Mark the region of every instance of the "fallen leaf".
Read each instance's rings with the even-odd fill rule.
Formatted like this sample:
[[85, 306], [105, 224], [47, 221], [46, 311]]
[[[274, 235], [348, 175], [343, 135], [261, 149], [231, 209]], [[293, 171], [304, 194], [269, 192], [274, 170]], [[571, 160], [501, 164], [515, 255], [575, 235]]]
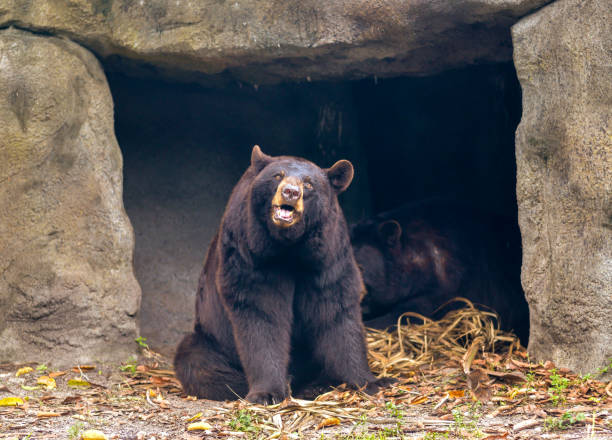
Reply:
[[66, 383], [71, 387], [82, 387], [86, 388], [91, 386], [91, 384], [87, 381], [80, 379], [71, 379]]
[[186, 420], [187, 421], [189, 422], [194, 421], [201, 418], [203, 414], [201, 413], [203, 412], [198, 412], [198, 413], [191, 417]]
[[340, 424], [340, 420], [336, 417], [330, 417], [325, 419], [319, 423], [316, 429], [320, 429], [324, 427], [339, 425]]
[[65, 371], [54, 371], [56, 372], [51, 372], [47, 375], [49, 375], [49, 377], [54, 378], [62, 376], [68, 373]]
[[72, 372], [73, 371], [77, 373], [82, 372], [80, 371], [92, 370], [96, 368], [95, 365], [77, 365], [72, 368]]
[[18, 397], [7, 397], [0, 399], [0, 407], [9, 406], [16, 406], [23, 405], [24, 403], [23, 399], [22, 399]]
[[470, 373], [471, 365], [479, 349], [484, 343], [484, 338], [481, 336], [475, 338], [466, 352], [462, 358], [462, 365], [464, 373], [467, 375]]
[[527, 381], [527, 376], [520, 371], [500, 372], [489, 370], [482, 370], [487, 374], [494, 377], [498, 378], [506, 382], [513, 383], [522, 383]]
[[107, 440], [107, 438], [105, 434], [101, 431], [97, 430], [86, 430], [81, 433], [81, 439], [84, 440]]
[[492, 392], [490, 388], [486, 383], [489, 379], [487, 374], [483, 370], [479, 369], [475, 369], [467, 375], [467, 383], [468, 387], [472, 394], [473, 398], [480, 401], [489, 401], [491, 398]]
[[506, 432], [502, 434], [497, 434], [487, 435], [487, 436], [482, 438], [481, 440], [501, 440], [506, 439], [509, 433], [507, 432]]
[[417, 405], [425, 402], [428, 400], [428, 396], [424, 395], [420, 396], [418, 396], [409, 401], [409, 404], [413, 405]]
[[19, 369], [18, 369], [15, 375], [17, 377], [27, 374], [33, 371], [33, 368], [31, 367], [23, 367]]
[[40, 376], [37, 380], [37, 384], [45, 386], [48, 390], [56, 388], [56, 383], [54, 379], [48, 376]]
[[80, 396], [67, 396], [62, 402], [63, 405], [74, 403], [81, 400], [83, 398]]
[[513, 431], [517, 432], [523, 430], [532, 428], [541, 424], [541, 422], [537, 419], [529, 419], [517, 423], [512, 427]]
[[205, 430], [209, 430], [213, 427], [211, 425], [205, 422], [197, 422], [195, 423], [189, 424], [187, 428], [188, 431]]
[[38, 418], [43, 418], [56, 417], [60, 416], [60, 414], [55, 412], [49, 412], [41, 411], [36, 413]]
[[448, 391], [447, 391], [449, 398], [453, 398], [453, 399], [465, 397], [465, 390], [450, 390]]
[[34, 391], [40, 389], [40, 386], [35, 386], [21, 385], [21, 388], [27, 391]]

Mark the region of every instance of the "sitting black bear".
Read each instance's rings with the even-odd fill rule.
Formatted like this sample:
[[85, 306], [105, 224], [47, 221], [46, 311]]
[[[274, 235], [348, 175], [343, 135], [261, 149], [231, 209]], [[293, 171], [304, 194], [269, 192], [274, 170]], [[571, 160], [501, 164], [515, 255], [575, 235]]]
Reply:
[[456, 296], [465, 297], [476, 303], [490, 307], [500, 314], [502, 327], [509, 330], [513, 329], [525, 344], [528, 337], [528, 308], [520, 283], [521, 245], [516, 220], [485, 213], [472, 207], [443, 200], [431, 200], [412, 203], [351, 226], [351, 237], [357, 262], [363, 273], [367, 292], [362, 304], [366, 326], [385, 328], [395, 324], [402, 313], [409, 311], [432, 317], [437, 308]]
[[289, 156], [269, 157], [256, 146], [252, 150], [251, 164], [232, 192], [218, 231], [209, 248], [197, 291], [195, 332], [184, 338], [178, 347], [174, 362], [176, 373], [186, 393], [213, 400], [234, 399], [240, 395], [255, 403], [280, 402], [290, 394], [290, 385], [294, 395], [306, 395], [313, 390], [343, 382], [371, 393], [389, 381], [376, 378], [369, 370], [360, 302], [364, 288], [362, 278], [354, 258], [346, 223], [336, 197], [348, 187], [353, 177], [353, 165], [344, 159], [324, 170], [304, 159]]

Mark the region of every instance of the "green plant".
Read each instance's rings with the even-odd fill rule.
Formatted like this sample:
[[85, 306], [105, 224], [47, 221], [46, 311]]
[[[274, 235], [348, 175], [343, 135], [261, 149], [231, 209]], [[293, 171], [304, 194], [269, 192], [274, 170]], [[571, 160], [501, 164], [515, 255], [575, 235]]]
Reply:
[[565, 412], [564, 414], [559, 417], [547, 417], [544, 422], [545, 427], [548, 431], [559, 430], [563, 430], [567, 429], [576, 423], [584, 421], [586, 419], [586, 415], [582, 413], [573, 414], [569, 412]]
[[401, 420], [403, 417], [403, 413], [402, 409], [393, 402], [387, 402], [385, 406], [390, 413], [392, 417], [397, 418], [395, 419]]
[[130, 372], [128, 373], [135, 374], [136, 372], [137, 360], [134, 356], [130, 356], [126, 362], [121, 366], [119, 367], [121, 371], [126, 372]]
[[243, 409], [237, 412], [234, 417], [229, 423], [229, 427], [234, 431], [247, 432], [255, 433], [260, 430], [252, 423], [257, 422], [256, 418], [249, 410]]
[[608, 365], [598, 369], [598, 375], [603, 375], [607, 373], [608, 371], [612, 369], [612, 358], [610, 358], [609, 361]]
[[48, 368], [45, 364], [41, 364], [37, 366], [36, 369], [39, 372], [43, 372], [47, 370]]
[[549, 387], [548, 392], [552, 401], [555, 406], [565, 402], [565, 398], [564, 393], [565, 389], [569, 386], [570, 380], [566, 378], [561, 376], [557, 373], [556, 369], [552, 369], [550, 375], [551, 387]]
[[479, 438], [484, 436], [478, 427], [478, 423], [482, 414], [482, 403], [478, 401], [468, 405], [467, 411], [463, 412], [462, 407], [459, 407], [452, 410], [453, 419], [453, 423], [451, 426], [451, 430], [456, 434], [462, 437], [464, 432], [470, 433], [470, 437], [475, 437]]
[[139, 337], [135, 339], [135, 341], [138, 345], [140, 347], [145, 349], [149, 349], [149, 347], [147, 343], [146, 342], [146, 338], [139, 336]]
[[437, 440], [448, 439], [449, 437], [449, 433], [447, 432], [428, 432], [423, 438], [423, 440]]
[[79, 438], [79, 435], [81, 431], [85, 428], [85, 425], [81, 422], [76, 422], [67, 429], [68, 437], [70, 440], [74, 440]]

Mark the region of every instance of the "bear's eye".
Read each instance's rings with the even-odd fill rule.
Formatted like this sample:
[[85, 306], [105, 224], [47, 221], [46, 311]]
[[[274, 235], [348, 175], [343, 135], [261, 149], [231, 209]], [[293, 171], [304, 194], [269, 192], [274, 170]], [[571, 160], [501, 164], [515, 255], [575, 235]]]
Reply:
[[304, 188], [305, 188], [309, 190], [311, 190], [313, 187], [312, 183], [309, 181], [305, 181], [304, 184]]
[[279, 181], [283, 178], [285, 173], [282, 171], [280, 172], [275, 174], [274, 177], [275, 180]]

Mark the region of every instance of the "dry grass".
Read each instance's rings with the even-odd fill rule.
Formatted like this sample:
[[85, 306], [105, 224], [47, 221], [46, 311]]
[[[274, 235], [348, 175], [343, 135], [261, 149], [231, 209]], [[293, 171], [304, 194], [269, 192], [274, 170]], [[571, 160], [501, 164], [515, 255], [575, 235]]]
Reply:
[[[367, 329], [367, 339], [369, 350], [371, 368], [377, 375], [390, 376], [398, 376], [426, 365], [431, 365], [438, 360], [451, 359], [462, 359], [476, 340], [483, 352], [510, 352], [520, 345], [517, 336], [499, 329], [499, 317], [493, 312], [480, 310], [468, 299], [458, 297], [443, 306], [456, 302], [465, 303], [464, 307], [449, 312], [442, 319], [435, 321], [417, 313], [407, 312], [399, 317], [395, 331]], [[417, 322], [410, 322], [410, 318]]]

